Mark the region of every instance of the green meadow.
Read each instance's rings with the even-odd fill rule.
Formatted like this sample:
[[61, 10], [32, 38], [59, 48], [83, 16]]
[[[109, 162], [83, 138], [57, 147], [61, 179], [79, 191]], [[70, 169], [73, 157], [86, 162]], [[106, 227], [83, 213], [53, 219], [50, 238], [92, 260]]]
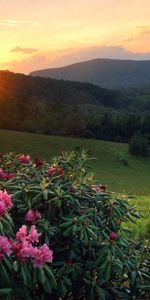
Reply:
[[144, 237], [148, 238], [148, 231], [150, 231], [150, 222], [149, 218], [150, 212], [149, 204], [150, 198], [150, 158], [144, 158], [131, 156], [128, 152], [128, 145], [124, 144], [88, 139], [81, 139], [53, 136], [49, 136], [19, 132], [0, 130], [0, 152], [3, 153], [9, 152], [22, 153], [27, 153], [31, 154], [32, 158], [39, 157], [48, 160], [62, 151], [66, 151], [78, 148], [87, 150], [90, 157], [94, 158], [89, 162], [96, 179], [101, 183], [107, 185], [107, 189], [118, 193], [133, 195], [136, 197], [130, 199], [142, 212], [144, 219], [138, 221], [138, 225], [132, 225], [132, 228], [136, 235], [141, 238]]

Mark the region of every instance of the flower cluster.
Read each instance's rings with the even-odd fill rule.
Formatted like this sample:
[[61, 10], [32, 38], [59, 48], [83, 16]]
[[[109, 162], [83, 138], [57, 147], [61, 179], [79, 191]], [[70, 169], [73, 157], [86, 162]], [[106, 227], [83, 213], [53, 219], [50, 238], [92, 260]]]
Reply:
[[111, 232], [109, 238], [110, 241], [114, 241], [118, 238], [118, 234], [115, 232]]
[[73, 185], [70, 189], [70, 193], [75, 193], [76, 191], [76, 187], [74, 186]]
[[29, 209], [25, 216], [25, 221], [30, 222], [36, 221], [37, 219], [41, 218], [41, 213], [37, 210], [33, 211], [35, 210]]
[[13, 176], [11, 173], [7, 172], [5, 172], [1, 167], [0, 170], [0, 179], [5, 180], [9, 180], [14, 177]]
[[97, 192], [95, 193], [104, 192], [106, 190], [106, 186], [101, 184], [97, 185], [92, 185], [91, 187], [92, 191]]
[[0, 234], [0, 259], [1, 261], [4, 257], [5, 259], [5, 255], [9, 256], [10, 255], [12, 251], [11, 248], [11, 244], [8, 238], [4, 236], [1, 236]]
[[18, 161], [22, 164], [26, 164], [30, 163], [30, 156], [29, 155], [25, 155], [23, 154], [18, 157]]
[[47, 245], [48, 244], [43, 244], [41, 247], [37, 248], [38, 247], [33, 247], [31, 252], [31, 256], [33, 259], [33, 265], [35, 268], [38, 267], [42, 267], [44, 263], [48, 262], [52, 262], [53, 260], [53, 251], [51, 251]]
[[11, 196], [6, 192], [8, 191], [4, 191], [0, 190], [0, 217], [3, 217], [8, 209], [10, 209], [12, 206], [13, 205], [12, 202]]
[[52, 262], [53, 258], [53, 253], [46, 244], [43, 244], [40, 248], [33, 246], [39, 242], [39, 238], [40, 234], [37, 231], [34, 225], [32, 225], [30, 230], [28, 234], [27, 231], [27, 226], [23, 225], [16, 234], [16, 241], [12, 244], [12, 248], [15, 254], [21, 262], [25, 262], [26, 260], [30, 258], [32, 262], [34, 267], [42, 267], [44, 263], [51, 262]]
[[43, 164], [42, 160], [38, 159], [40, 158], [35, 158], [34, 163], [35, 161], [35, 166], [37, 167], [41, 167]]
[[56, 175], [62, 178], [64, 178], [64, 174], [65, 175], [63, 168], [62, 170], [62, 167], [59, 167], [51, 166], [48, 171], [48, 175], [51, 177], [55, 175], [56, 177]]

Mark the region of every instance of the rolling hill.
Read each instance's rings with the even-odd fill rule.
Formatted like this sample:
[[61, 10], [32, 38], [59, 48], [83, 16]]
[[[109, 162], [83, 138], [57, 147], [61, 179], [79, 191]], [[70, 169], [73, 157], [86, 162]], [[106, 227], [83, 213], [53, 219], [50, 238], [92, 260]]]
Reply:
[[47, 69], [39, 70], [31, 72], [30, 75], [34, 76], [47, 77], [58, 79], [86, 82], [98, 85], [108, 88], [118, 88], [135, 87], [144, 86], [150, 83], [150, 61], [145, 61], [123, 60], [103, 59], [97, 58], [99, 59], [95, 59], [74, 64], [63, 67]]
[[0, 71], [0, 128], [33, 132], [38, 133], [67, 136], [92, 138], [122, 142], [128, 142], [135, 134], [140, 133], [147, 138], [149, 138], [150, 132], [150, 87], [143, 89], [118, 90], [108, 89], [88, 83], [76, 82], [29, 76], [21, 74], [17, 74], [7, 71]]
[[10, 98], [20, 99], [22, 101], [28, 99], [42, 100], [45, 99], [50, 103], [59, 104], [85, 104], [83, 103], [90, 104], [101, 105], [113, 107], [115, 106], [116, 101], [120, 101], [120, 92], [116, 90], [109, 90], [92, 84], [86, 83], [68, 81], [46, 78], [34, 77], [18, 73], [15, 73], [7, 71], [0, 71], [0, 100], [3, 99], [8, 100]]

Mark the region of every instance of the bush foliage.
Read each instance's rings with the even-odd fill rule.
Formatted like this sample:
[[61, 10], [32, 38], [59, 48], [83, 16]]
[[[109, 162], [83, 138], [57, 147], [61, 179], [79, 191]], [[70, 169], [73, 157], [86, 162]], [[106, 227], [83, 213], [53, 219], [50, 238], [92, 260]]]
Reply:
[[50, 163], [43, 162], [37, 157], [33, 162], [28, 155], [15, 155], [11, 153], [6, 155], [1, 155], [0, 162], [0, 271], [1, 278], [0, 285], [0, 299], [14, 300], [19, 299], [39, 300], [54, 299], [84, 299], [95, 300], [100, 299], [104, 300], [131, 299], [148, 299], [150, 274], [147, 247], [141, 243], [134, 241], [133, 237], [122, 225], [129, 221], [135, 222], [135, 218], [140, 218], [139, 214], [125, 197], [120, 198], [115, 193], [107, 192], [105, 186], [94, 181], [93, 177], [86, 166], [87, 156], [86, 152], [76, 152], [62, 153]]
[[148, 157], [149, 153], [149, 147], [148, 142], [146, 138], [139, 134], [134, 136], [133, 136], [129, 143], [129, 150], [132, 155], [139, 156]]

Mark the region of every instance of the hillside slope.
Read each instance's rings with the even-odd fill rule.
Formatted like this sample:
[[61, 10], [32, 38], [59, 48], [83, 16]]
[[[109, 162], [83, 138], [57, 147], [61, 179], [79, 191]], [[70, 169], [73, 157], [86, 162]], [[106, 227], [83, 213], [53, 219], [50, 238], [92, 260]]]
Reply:
[[123, 142], [128, 142], [132, 136], [140, 133], [147, 138], [150, 136], [150, 87], [141, 90], [137, 89], [125, 90], [109, 90], [92, 84], [86, 83], [68, 81], [22, 75], [6, 71], [0, 71], [0, 128], [49, 134], [56, 135], [91, 138]]
[[133, 87], [137, 87], [149, 84], [150, 82], [150, 61], [141, 61], [125, 60], [121, 60], [103, 59], [97, 58], [99, 59], [95, 59], [58, 68], [46, 69], [34, 71], [30, 73], [32, 76], [49, 77], [57, 79], [71, 80], [75, 81], [88, 82], [98, 85], [100, 85], [103, 87], [112, 88]]
[[11, 98], [20, 99], [21, 101], [26, 100], [32, 99], [37, 100], [42, 100], [44, 99], [49, 101], [49, 103], [60, 104], [82, 104], [86, 103], [93, 104], [101, 104], [105, 106], [114, 106], [120, 95], [119, 91], [110, 90], [96, 86], [92, 84], [86, 83], [59, 80], [48, 78], [33, 77], [22, 74], [15, 73], [7, 71], [0, 71], [0, 100], [3, 99], [7, 101]]

